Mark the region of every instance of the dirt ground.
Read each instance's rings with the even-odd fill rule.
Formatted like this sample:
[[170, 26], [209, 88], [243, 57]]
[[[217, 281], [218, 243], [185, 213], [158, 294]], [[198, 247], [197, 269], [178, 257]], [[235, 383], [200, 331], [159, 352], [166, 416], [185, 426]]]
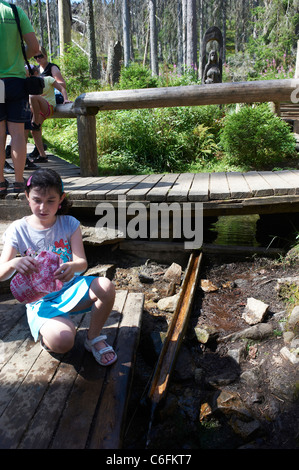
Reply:
[[[210, 292], [205, 292], [198, 283], [193, 308], [186, 335], [178, 356], [165, 400], [155, 410], [148, 398], [148, 391], [166, 332], [172, 316], [171, 312], [159, 310], [157, 304], [160, 299], [179, 292], [179, 286], [164, 279], [164, 273], [169, 266], [146, 258], [142, 260], [122, 254], [115, 253], [115, 268], [113, 279], [117, 287], [145, 293], [145, 302], [140, 340], [123, 445], [124, 449], [231, 449], [239, 448], [266, 449], [287, 449], [299, 448], [299, 421], [298, 398], [299, 381], [298, 364], [293, 364], [282, 356], [280, 352], [284, 345], [283, 331], [287, 315], [286, 304], [276, 291], [277, 279], [297, 275], [298, 262], [289, 263], [282, 259], [259, 258], [255, 256], [221, 259], [217, 256], [204, 256], [199, 279], [205, 279], [212, 288]], [[233, 333], [244, 330], [249, 326], [241, 316], [249, 296], [267, 303], [269, 307], [263, 322], [271, 326], [271, 334], [264, 338], [234, 341], [222, 339]], [[209, 332], [209, 340], [205, 343], [199, 342], [195, 332], [200, 327]], [[236, 350], [243, 352], [237, 361], [231, 352]]]

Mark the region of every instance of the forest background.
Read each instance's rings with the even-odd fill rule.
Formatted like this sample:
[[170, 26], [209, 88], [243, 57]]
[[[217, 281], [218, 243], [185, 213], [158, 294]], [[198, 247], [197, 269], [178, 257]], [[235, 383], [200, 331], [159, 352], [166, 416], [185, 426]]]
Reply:
[[[97, 90], [175, 86], [201, 84], [201, 48], [204, 34], [209, 27], [218, 26], [222, 33], [224, 42], [223, 65], [223, 82], [273, 79], [294, 77], [299, 27], [299, 0], [85, 0], [71, 3], [67, 0], [18, 0], [18, 4], [25, 10], [31, 20], [41, 44], [48, 50], [51, 60], [60, 66], [67, 83], [68, 96], [73, 100], [82, 93]], [[97, 132], [99, 174], [125, 174], [134, 173], [220, 171], [298, 167], [295, 139], [288, 125], [272, 113], [268, 104], [249, 106], [207, 106], [124, 111], [98, 112], [97, 117]], [[74, 163], [79, 163], [76, 119], [50, 119], [43, 125], [43, 135], [53, 152]], [[111, 75], [111, 56], [115, 44], [121, 45], [122, 54], [120, 76]], [[67, 27], [64, 23], [70, 24], [67, 40], [61, 38], [61, 28]], [[63, 2], [66, 9], [59, 19], [59, 6]]]

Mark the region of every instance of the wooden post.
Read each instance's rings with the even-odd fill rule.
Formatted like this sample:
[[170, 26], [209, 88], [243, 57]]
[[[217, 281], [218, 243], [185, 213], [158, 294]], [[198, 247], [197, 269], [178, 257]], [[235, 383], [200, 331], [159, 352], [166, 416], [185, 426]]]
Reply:
[[77, 116], [77, 120], [78, 140], [79, 148], [80, 166], [81, 176], [85, 177], [88, 176], [97, 176], [98, 174], [97, 158], [96, 135], [96, 119], [95, 115], [81, 115], [83, 114]]

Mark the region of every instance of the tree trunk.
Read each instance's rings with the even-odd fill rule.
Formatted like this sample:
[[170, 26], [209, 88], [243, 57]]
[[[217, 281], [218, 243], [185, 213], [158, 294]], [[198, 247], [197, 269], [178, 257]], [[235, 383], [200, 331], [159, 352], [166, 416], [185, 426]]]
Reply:
[[123, 37], [124, 57], [124, 65], [126, 68], [129, 64], [130, 60], [130, 17], [128, 5], [128, 0], [123, 0], [123, 4], [122, 2], [123, 8], [122, 14], [123, 20]]
[[158, 75], [159, 71], [158, 70], [158, 65], [157, 44], [157, 40], [156, 17], [156, 0], [149, 0], [148, 7], [149, 5], [149, 10], [150, 32], [150, 47], [151, 67], [152, 75]]
[[49, 0], [46, 0], [46, 10], [47, 22], [48, 40], [48, 53], [50, 57], [52, 54], [52, 45], [51, 34], [50, 19], [50, 15]]
[[88, 33], [89, 53], [89, 70], [90, 78], [95, 79], [95, 81], [98, 77], [97, 60], [96, 48], [95, 35], [94, 20], [93, 5], [93, 1], [91, 0], [87, 0]]
[[59, 33], [60, 51], [60, 55], [64, 54], [67, 45], [70, 45], [71, 41], [71, 8], [69, 0], [58, 0], [58, 5], [59, 27]]
[[197, 60], [197, 46], [196, 48], [197, 40], [196, 27], [197, 23], [196, 18], [196, 0], [187, 0], [187, 67], [192, 68], [197, 71], [198, 67]]

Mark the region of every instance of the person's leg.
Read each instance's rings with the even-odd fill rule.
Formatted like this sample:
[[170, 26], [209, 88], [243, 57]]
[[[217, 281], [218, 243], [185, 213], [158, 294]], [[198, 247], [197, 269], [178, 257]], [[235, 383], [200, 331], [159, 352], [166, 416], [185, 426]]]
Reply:
[[[91, 319], [87, 337], [90, 341], [91, 340], [99, 336], [104, 325], [111, 312], [115, 298], [115, 288], [113, 283], [107, 278], [100, 277], [94, 279], [91, 284], [89, 291], [88, 298], [83, 300], [77, 305], [73, 311], [84, 309], [91, 306]], [[104, 364], [113, 360], [115, 356], [115, 352], [108, 352], [102, 355], [102, 361]], [[97, 351], [107, 346], [106, 341], [99, 341], [94, 346]]]
[[72, 321], [68, 318], [62, 316], [58, 316], [47, 320], [41, 328], [40, 333], [42, 337], [43, 342], [52, 352], [59, 353], [65, 353], [69, 351], [73, 347], [76, 333], [75, 327]]
[[5, 180], [4, 175], [4, 167], [6, 155], [5, 154], [6, 133], [6, 121], [2, 120], [4, 121], [0, 121], [0, 182], [2, 182]]
[[14, 166], [15, 172], [15, 181], [21, 184], [24, 180], [23, 175], [25, 165], [26, 157], [26, 143], [24, 129], [24, 123], [14, 122], [7, 122], [8, 128], [11, 138], [11, 155]]
[[39, 156], [43, 157], [46, 161], [47, 157], [47, 155], [46, 155], [42, 139], [42, 128], [39, 130], [32, 130], [32, 134], [34, 141], [39, 153]]
[[39, 95], [31, 95], [30, 98], [30, 104], [32, 112], [32, 123], [34, 123], [37, 125], [43, 124], [42, 123], [44, 119], [42, 115], [42, 114], [46, 115], [48, 112], [48, 102], [44, 98]]

